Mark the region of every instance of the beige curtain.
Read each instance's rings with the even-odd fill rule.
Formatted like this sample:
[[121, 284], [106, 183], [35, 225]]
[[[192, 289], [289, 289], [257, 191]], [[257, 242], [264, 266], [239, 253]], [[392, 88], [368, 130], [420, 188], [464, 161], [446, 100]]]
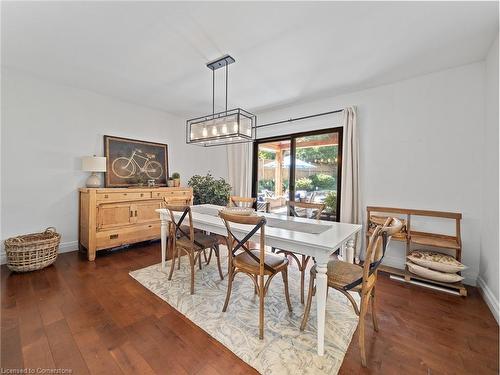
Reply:
[[[359, 224], [361, 216], [360, 211], [359, 171], [359, 149], [357, 123], [356, 107], [346, 107], [343, 113], [343, 143], [342, 166], [341, 189], [340, 221], [348, 223]], [[359, 237], [357, 234], [355, 244], [355, 262], [359, 263], [359, 250], [361, 245]]]
[[252, 176], [251, 163], [252, 143], [241, 143], [227, 146], [228, 164], [228, 181], [232, 188], [233, 195], [245, 197], [251, 197], [251, 180]]

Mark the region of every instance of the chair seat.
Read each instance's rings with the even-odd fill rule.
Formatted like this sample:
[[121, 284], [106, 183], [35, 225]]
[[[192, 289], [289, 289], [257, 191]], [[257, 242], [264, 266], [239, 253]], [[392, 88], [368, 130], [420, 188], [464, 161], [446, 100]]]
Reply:
[[213, 235], [208, 235], [201, 232], [197, 232], [194, 236], [196, 242], [200, 243], [204, 247], [202, 248], [192, 243], [188, 238], [184, 237], [176, 240], [176, 245], [187, 249], [200, 250], [207, 249], [212, 247], [218, 244], [218, 240], [217, 236]]
[[[342, 288], [347, 285], [363, 277], [363, 268], [357, 264], [353, 264], [338, 260], [328, 261], [327, 273], [328, 281], [328, 285], [335, 288]], [[361, 284], [358, 285], [351, 290], [357, 291], [361, 289]], [[311, 269], [311, 273], [316, 273], [316, 264]]]
[[[238, 268], [242, 269], [250, 273], [255, 274], [259, 274], [259, 263], [255, 260], [245, 251], [234, 257], [233, 261], [233, 265]], [[282, 268], [287, 266], [288, 262], [287, 258], [271, 253], [265, 252], [265, 263], [273, 269], [274, 273], [279, 272]], [[252, 255], [253, 253], [258, 259], [260, 255], [260, 250], [251, 250]], [[264, 273], [268, 275], [274, 274], [270, 270], [264, 269]]]

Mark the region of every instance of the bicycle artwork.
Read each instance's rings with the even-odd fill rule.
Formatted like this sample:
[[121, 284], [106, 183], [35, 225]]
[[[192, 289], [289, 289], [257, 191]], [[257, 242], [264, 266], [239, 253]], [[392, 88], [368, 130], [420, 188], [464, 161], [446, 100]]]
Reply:
[[168, 174], [167, 151], [167, 145], [156, 143], [109, 136], [104, 136], [105, 154], [107, 160], [106, 187], [120, 187], [141, 185], [146, 181], [154, 180], [156, 186], [166, 186], [166, 182]]

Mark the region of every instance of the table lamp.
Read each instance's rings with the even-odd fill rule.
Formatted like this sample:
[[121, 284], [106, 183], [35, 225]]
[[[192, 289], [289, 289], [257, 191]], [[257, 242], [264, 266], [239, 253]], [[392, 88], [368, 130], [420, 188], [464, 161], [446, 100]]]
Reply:
[[106, 157], [99, 157], [95, 156], [82, 157], [82, 171], [92, 172], [91, 176], [87, 180], [85, 185], [89, 188], [99, 188], [101, 184], [100, 179], [96, 172], [106, 172]]

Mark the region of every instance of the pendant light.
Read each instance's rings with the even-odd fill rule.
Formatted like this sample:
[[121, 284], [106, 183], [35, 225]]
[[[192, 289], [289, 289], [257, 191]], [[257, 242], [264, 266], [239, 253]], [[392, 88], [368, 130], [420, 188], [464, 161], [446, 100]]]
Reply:
[[[198, 145], [206, 147], [238, 143], [251, 142], [255, 139], [256, 123], [256, 116], [251, 113], [240, 108], [227, 110], [228, 69], [228, 66], [236, 61], [230, 55], [226, 55], [218, 59], [208, 63], [206, 65], [212, 72], [212, 114], [187, 120], [186, 125], [186, 143]], [[225, 111], [215, 113], [215, 71], [221, 68], [225, 68]]]

